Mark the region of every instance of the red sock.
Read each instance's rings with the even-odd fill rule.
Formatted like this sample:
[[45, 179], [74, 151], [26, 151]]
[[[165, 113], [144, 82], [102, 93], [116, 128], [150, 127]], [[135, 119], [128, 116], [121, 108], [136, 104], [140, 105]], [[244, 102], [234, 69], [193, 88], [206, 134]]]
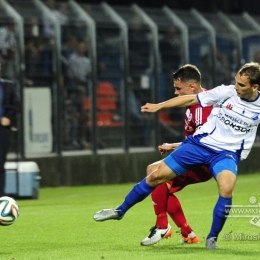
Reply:
[[177, 197], [173, 194], [169, 194], [168, 200], [168, 204], [167, 211], [176, 225], [181, 228], [181, 232], [184, 237], [187, 237], [189, 233], [193, 231], [192, 229], [187, 222], [183, 211], [180, 203]]
[[168, 225], [167, 212], [167, 203], [169, 192], [168, 188], [166, 183], [164, 184], [162, 184], [156, 187], [151, 194], [152, 199], [155, 213], [157, 216], [156, 223], [155, 225], [164, 229], [166, 229]]

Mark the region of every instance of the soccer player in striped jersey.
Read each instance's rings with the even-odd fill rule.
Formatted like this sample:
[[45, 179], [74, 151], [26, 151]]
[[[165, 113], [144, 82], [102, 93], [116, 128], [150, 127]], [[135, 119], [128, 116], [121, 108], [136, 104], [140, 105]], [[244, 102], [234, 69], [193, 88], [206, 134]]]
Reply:
[[174, 107], [185, 107], [200, 103], [201, 107], [214, 105], [212, 111], [205, 124], [201, 127], [192, 135], [185, 139], [180, 146], [163, 160], [158, 168], [151, 174], [135, 185], [125, 198], [122, 204], [114, 209], [107, 209], [99, 211], [94, 214], [95, 221], [103, 221], [111, 219], [121, 220], [125, 213], [133, 206], [147, 197], [157, 186], [185, 173], [189, 169], [193, 169], [200, 165], [208, 165], [210, 171], [213, 175], [218, 185], [219, 196], [213, 211], [213, 218], [211, 228], [206, 240], [206, 248], [211, 249], [218, 249], [217, 240], [228, 216], [232, 202], [232, 195], [235, 185], [237, 177], [237, 167], [241, 159], [246, 159], [251, 150], [256, 136], [257, 128], [260, 122], [260, 94], [258, 90], [260, 85], [260, 64], [254, 62], [250, 62], [242, 66], [237, 73], [235, 77], [235, 85], [222, 85], [208, 91], [201, 92], [196, 95], [188, 95], [177, 97], [161, 103], [155, 104], [148, 103], [141, 107], [141, 111], [153, 113], [159, 110]]
[[[174, 222], [180, 229], [182, 236], [181, 242], [186, 243], [198, 243], [199, 239], [193, 231], [186, 219], [179, 200], [174, 193], [181, 190], [186, 186], [191, 184], [203, 182], [209, 180], [212, 176], [207, 167], [203, 166], [190, 171], [167, 182], [156, 187], [151, 194], [154, 210], [157, 217], [155, 225], [150, 229], [150, 233], [146, 238], [141, 241], [141, 245], [145, 246], [152, 245], [160, 241], [161, 239], [170, 237], [172, 234], [172, 228], [168, 222], [167, 213], [168, 213]], [[186, 64], [173, 73], [173, 84], [175, 88], [175, 94], [178, 96], [193, 94], [197, 94], [205, 90], [201, 86], [201, 74], [197, 67], [190, 64]], [[212, 106], [202, 108], [199, 104], [196, 104], [186, 108], [185, 119], [185, 127], [184, 129], [185, 137], [194, 134], [195, 130], [206, 122], [209, 115], [212, 109]], [[170, 144], [166, 143], [158, 147], [159, 151], [163, 154], [167, 152], [175, 150], [181, 143], [174, 143]], [[149, 175], [159, 167], [161, 161], [157, 161], [157, 162], [150, 164], [147, 169], [147, 174]]]

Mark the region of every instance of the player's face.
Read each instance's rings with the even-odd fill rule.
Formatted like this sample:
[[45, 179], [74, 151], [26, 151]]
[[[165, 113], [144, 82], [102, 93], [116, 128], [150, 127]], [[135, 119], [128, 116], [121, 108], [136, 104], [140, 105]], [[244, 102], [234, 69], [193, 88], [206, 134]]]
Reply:
[[235, 87], [234, 87], [237, 93], [238, 97], [248, 100], [255, 100], [258, 95], [258, 85], [251, 85], [249, 79], [249, 77], [245, 75], [240, 76], [242, 75], [237, 74], [235, 78], [235, 83], [236, 81]]
[[176, 95], [180, 96], [193, 94], [193, 89], [191, 87], [191, 83], [189, 82], [182, 82], [182, 81], [178, 79], [179, 80], [173, 80], [173, 84], [175, 88], [175, 95]]

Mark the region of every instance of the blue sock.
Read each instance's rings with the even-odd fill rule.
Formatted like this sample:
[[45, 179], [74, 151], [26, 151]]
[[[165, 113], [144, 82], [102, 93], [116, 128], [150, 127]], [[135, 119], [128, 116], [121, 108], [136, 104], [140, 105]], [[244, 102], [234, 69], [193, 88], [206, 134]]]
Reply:
[[146, 178], [145, 177], [142, 181], [135, 185], [125, 198], [124, 202], [118, 207], [117, 206], [119, 216], [123, 216], [126, 212], [128, 210], [137, 203], [143, 200], [153, 191], [155, 187], [153, 187], [149, 186], [146, 182]]
[[[219, 195], [219, 198], [215, 206], [213, 213], [213, 219], [211, 229], [209, 234], [207, 237], [207, 239], [212, 237], [216, 237], [217, 238], [222, 229], [224, 225], [230, 210], [232, 203], [232, 198], [225, 198]], [[229, 205], [231, 206], [226, 206]]]

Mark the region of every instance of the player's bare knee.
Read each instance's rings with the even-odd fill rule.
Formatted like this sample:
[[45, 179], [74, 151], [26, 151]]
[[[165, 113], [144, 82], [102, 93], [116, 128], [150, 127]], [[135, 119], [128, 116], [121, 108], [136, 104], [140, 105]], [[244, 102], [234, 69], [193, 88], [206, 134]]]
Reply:
[[224, 197], [229, 198], [233, 197], [232, 196], [233, 191], [236, 181], [236, 175], [233, 173], [229, 171], [224, 171], [218, 174], [220, 175], [217, 176], [217, 180], [219, 188], [219, 194]]
[[148, 176], [154, 172], [155, 171], [157, 171], [162, 161], [157, 161], [153, 163], [148, 165], [146, 169], [146, 175]]
[[147, 177], [147, 183], [152, 186], [157, 186], [161, 184], [166, 182], [167, 181], [164, 176], [159, 173], [161, 172], [155, 171], [153, 173], [148, 176]]
[[229, 186], [227, 183], [227, 185], [219, 187], [219, 194], [223, 197], [227, 198], [231, 198], [232, 197], [233, 189], [233, 185], [230, 184]]
[[146, 175], [149, 176], [153, 171], [153, 166], [152, 165], [148, 165], [146, 171]]
[[221, 194], [220, 195], [225, 198], [232, 198], [232, 192], [227, 192], [223, 191], [219, 193]]

